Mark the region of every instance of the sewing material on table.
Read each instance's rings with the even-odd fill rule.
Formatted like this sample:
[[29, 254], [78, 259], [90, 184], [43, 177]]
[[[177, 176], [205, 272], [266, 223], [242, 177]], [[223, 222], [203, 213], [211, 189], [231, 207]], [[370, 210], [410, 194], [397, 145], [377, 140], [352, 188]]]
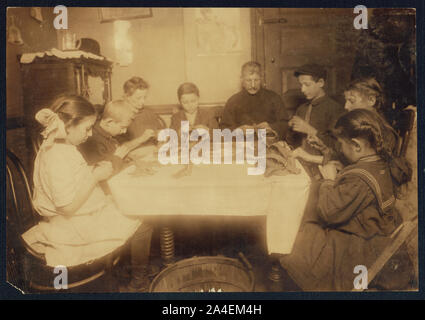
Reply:
[[135, 160], [134, 163], [136, 168], [135, 169], [131, 174], [131, 175], [136, 177], [143, 176], [153, 175], [157, 173], [158, 169], [161, 165], [156, 161], [149, 161], [142, 159], [138, 159], [140, 160]]
[[266, 170], [264, 174], [265, 177], [268, 177], [272, 175], [278, 175], [282, 176], [290, 174], [298, 174], [302, 171], [296, 167], [295, 159], [292, 155], [292, 151], [285, 141], [280, 141], [267, 146], [266, 166]]

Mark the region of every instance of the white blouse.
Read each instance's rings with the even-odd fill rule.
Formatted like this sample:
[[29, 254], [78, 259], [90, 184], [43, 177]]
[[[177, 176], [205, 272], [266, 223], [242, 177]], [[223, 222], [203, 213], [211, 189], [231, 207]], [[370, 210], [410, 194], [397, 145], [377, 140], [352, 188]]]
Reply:
[[[57, 207], [62, 207], [71, 204], [76, 194], [79, 183], [82, 179], [85, 179], [91, 175], [91, 167], [89, 167], [81, 154], [74, 145], [59, 143], [55, 143], [52, 147], [46, 150], [41, 149], [36, 158], [34, 169], [34, 190], [33, 201], [36, 209], [42, 216], [52, 216], [57, 215]], [[105, 205], [106, 197], [101, 188], [97, 185], [86, 202], [78, 210], [75, 214], [80, 215], [89, 214], [100, 209]]]

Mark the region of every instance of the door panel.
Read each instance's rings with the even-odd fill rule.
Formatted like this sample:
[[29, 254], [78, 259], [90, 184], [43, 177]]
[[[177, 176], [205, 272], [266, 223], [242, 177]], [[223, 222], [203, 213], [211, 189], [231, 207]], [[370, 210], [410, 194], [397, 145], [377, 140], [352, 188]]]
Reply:
[[296, 68], [307, 63], [317, 63], [323, 65], [328, 73], [327, 90], [330, 95], [334, 95], [340, 92], [351, 76], [351, 69], [354, 59], [354, 52], [342, 49], [347, 47], [346, 42], [342, 47], [340, 39], [344, 39], [341, 34], [348, 30], [352, 33], [354, 16], [351, 9], [267, 8], [263, 9], [257, 8], [253, 13], [253, 20], [255, 43], [254, 56], [264, 67], [264, 74], [266, 86], [277, 93], [282, 94], [291, 89], [299, 88], [298, 80], [292, 75]]

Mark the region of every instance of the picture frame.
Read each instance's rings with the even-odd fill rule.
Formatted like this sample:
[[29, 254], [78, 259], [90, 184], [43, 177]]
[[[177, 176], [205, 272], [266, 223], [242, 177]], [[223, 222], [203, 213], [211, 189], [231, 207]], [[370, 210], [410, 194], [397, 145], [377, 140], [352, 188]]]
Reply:
[[100, 23], [112, 22], [118, 20], [128, 20], [146, 18], [153, 17], [152, 8], [144, 7], [133, 8], [119, 7], [105, 7], [103, 8], [98, 8]]

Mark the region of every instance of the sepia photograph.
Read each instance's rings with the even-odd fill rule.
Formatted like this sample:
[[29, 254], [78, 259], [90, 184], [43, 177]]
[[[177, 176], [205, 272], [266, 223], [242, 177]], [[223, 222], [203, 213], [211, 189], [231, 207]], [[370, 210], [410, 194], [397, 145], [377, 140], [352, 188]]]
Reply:
[[416, 9], [412, 8], [371, 8], [361, 5], [352, 8], [82, 7], [58, 5], [54, 7], [8, 7], [6, 11], [6, 153], [6, 238], [6, 275], [8, 284], [23, 294], [96, 293], [190, 293], [202, 297], [203, 293], [332, 292], [419, 292]]

